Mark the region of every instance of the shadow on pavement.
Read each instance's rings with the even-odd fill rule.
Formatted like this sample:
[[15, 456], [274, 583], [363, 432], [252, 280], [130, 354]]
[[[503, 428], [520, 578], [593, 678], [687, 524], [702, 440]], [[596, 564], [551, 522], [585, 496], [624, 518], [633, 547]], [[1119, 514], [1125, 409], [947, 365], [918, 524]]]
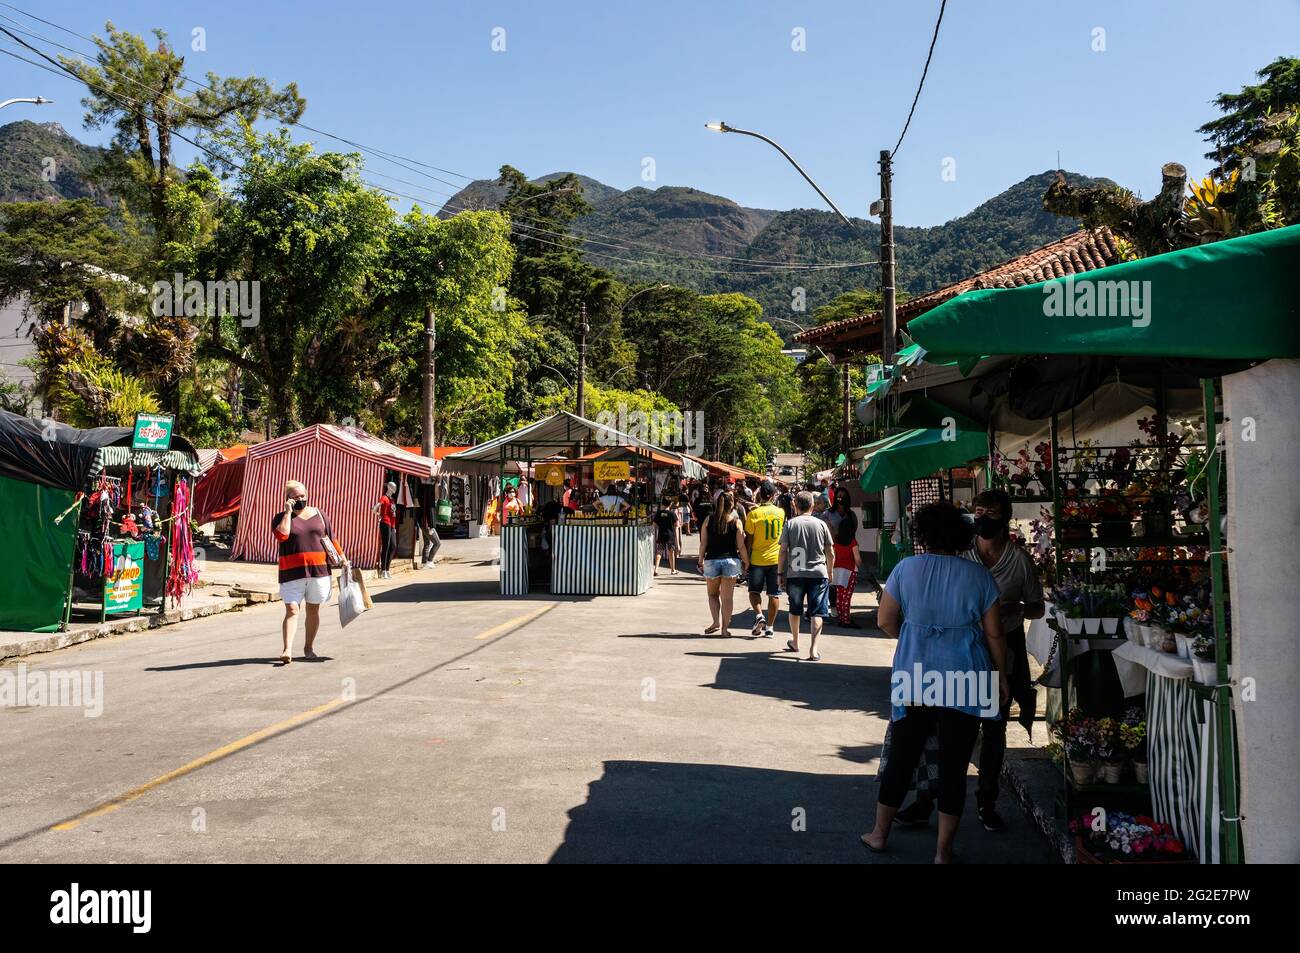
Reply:
[[[829, 659], [831, 647], [819, 644], [823, 661], [811, 662], [797, 660], [793, 653], [772, 651], [781, 659], [761, 653], [736, 654], [699, 652], [689, 653], [701, 657], [718, 657], [720, 661], [714, 683], [705, 687], [784, 700], [810, 710], [858, 711], [888, 718], [890, 667], [837, 664]], [[806, 642], [800, 649], [806, 653]]]
[[[874, 807], [875, 787], [862, 777], [850, 775], [822, 775], [713, 764], [681, 764], [658, 762], [606, 761], [603, 776], [590, 784], [586, 803], [570, 810], [565, 839], [549, 860], [553, 863], [703, 863], [842, 862], [890, 861], [889, 855], [871, 856], [857, 841]], [[802, 832], [792, 828], [800, 810], [806, 827]]]
[[[281, 665], [278, 655], [262, 657], [223, 659], [204, 662], [189, 663], [166, 666], [152, 666], [144, 668], [144, 671], [155, 672], [167, 672], [228, 667], [243, 665]], [[324, 661], [326, 657], [322, 656], [315, 660], [301, 659], [305, 661]]]
[[372, 602], [376, 604], [397, 604], [431, 602], [461, 602], [487, 600], [521, 603], [531, 601], [562, 602], [588, 602], [597, 597], [588, 596], [554, 595], [547, 591], [534, 591], [525, 596], [501, 596], [497, 580], [441, 581], [414, 582], [391, 588], [371, 592]]

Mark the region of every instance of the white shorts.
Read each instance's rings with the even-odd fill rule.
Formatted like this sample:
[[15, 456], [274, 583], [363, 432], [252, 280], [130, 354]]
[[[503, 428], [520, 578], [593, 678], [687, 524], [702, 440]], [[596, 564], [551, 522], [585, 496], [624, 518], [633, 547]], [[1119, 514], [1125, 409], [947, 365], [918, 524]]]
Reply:
[[332, 587], [332, 576], [324, 577], [308, 577], [280, 583], [279, 592], [282, 600], [286, 603], [296, 604], [305, 601], [309, 604], [319, 605], [327, 602], [330, 598]]

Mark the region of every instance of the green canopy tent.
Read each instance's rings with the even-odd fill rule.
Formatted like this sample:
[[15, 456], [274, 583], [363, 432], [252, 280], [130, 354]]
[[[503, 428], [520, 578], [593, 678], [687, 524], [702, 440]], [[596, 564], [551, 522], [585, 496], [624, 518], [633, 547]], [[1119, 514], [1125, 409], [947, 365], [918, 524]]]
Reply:
[[1300, 269], [1300, 224], [1113, 265], [1087, 273], [1009, 289], [976, 290], [957, 296], [912, 321], [907, 329], [912, 338], [932, 353], [951, 356], [1002, 355], [1104, 355], [1225, 360], [1300, 358], [1300, 297], [1296, 287]]
[[899, 423], [908, 429], [853, 451], [852, 456], [861, 459], [860, 485], [867, 493], [877, 493], [888, 487], [903, 485], [911, 480], [967, 463], [988, 454], [987, 436], [983, 426], [924, 397], [916, 396], [902, 410]]

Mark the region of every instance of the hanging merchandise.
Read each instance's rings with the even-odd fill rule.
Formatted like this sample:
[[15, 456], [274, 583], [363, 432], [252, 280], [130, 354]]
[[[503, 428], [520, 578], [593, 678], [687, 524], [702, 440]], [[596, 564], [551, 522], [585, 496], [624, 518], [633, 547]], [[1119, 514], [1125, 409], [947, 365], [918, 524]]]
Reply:
[[144, 529], [149, 530], [155, 529], [155, 522], [157, 514], [147, 503], [142, 503], [139, 508], [139, 520]]
[[183, 478], [176, 481], [173, 503], [172, 515], [171, 546], [172, 559], [165, 592], [175, 600], [179, 600], [189, 593], [199, 576], [189, 523], [190, 501], [190, 488], [187, 480]]
[[161, 545], [162, 539], [161, 535], [149, 535], [144, 538], [146, 558], [155, 562], [159, 560], [161, 552]]

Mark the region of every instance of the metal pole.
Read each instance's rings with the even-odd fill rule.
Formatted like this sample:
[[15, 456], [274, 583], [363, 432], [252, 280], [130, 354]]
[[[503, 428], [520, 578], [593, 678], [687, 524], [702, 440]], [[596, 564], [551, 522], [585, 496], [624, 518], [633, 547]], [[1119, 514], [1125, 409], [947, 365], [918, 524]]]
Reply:
[[579, 418], [586, 419], [585, 408], [585, 383], [587, 340], [589, 329], [585, 301], [581, 307], [581, 319], [579, 327], [579, 359], [576, 404], [576, 413]]
[[891, 187], [892, 173], [891, 154], [889, 150], [880, 150], [881, 206], [881, 274], [883, 305], [882, 361], [887, 367], [893, 363], [897, 336], [894, 243], [892, 215], [892, 191]]
[[846, 360], [842, 367], [842, 386], [843, 390], [842, 409], [842, 433], [841, 437], [842, 451], [846, 458], [850, 448], [851, 434], [851, 424], [850, 367]]
[[436, 319], [433, 307], [425, 307], [425, 345], [424, 368], [422, 453], [425, 457], [433, 458], [436, 444], [435, 431]]

